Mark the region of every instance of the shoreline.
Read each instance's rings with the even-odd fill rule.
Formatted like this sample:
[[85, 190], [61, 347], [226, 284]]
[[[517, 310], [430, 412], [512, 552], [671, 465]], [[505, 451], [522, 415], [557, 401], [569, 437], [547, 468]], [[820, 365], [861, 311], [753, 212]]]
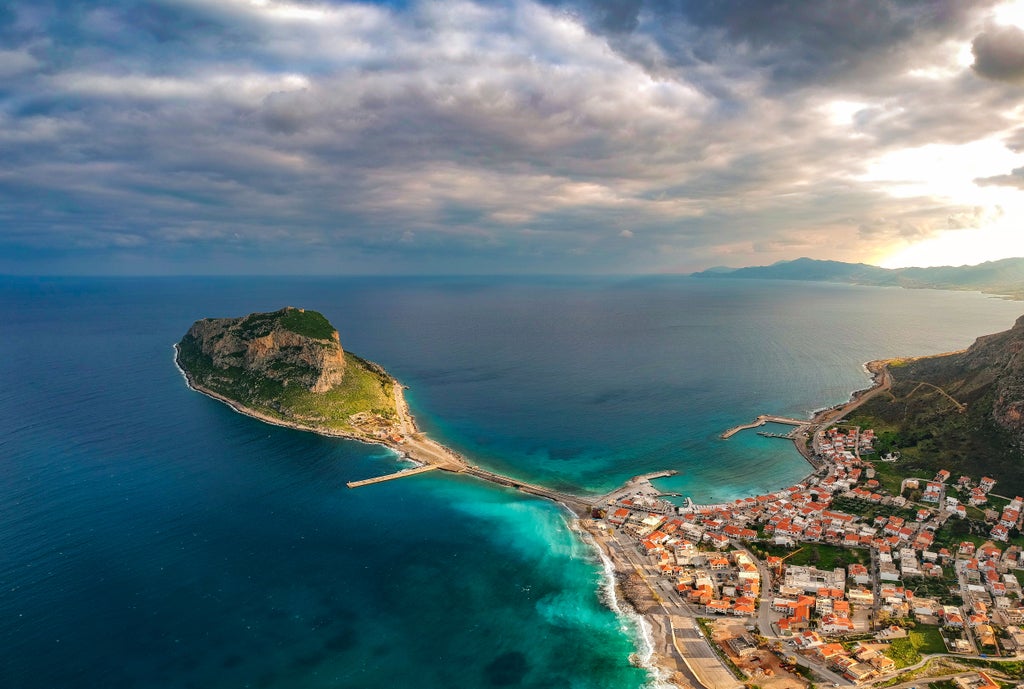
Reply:
[[[172, 347], [174, 351], [173, 363], [184, 379], [188, 388], [226, 405], [238, 414], [252, 418], [268, 424], [293, 430], [313, 433], [321, 436], [354, 441], [369, 445], [377, 445], [385, 448], [396, 454], [396, 460], [410, 462], [416, 467], [428, 466], [432, 463], [414, 457], [397, 443], [381, 438], [360, 435], [326, 428], [306, 425], [274, 417], [240, 404], [223, 395], [197, 383], [190, 373], [183, 369], [178, 359], [178, 346], [176, 342]], [[412, 434], [421, 435], [419, 430], [400, 391], [404, 387], [394, 378], [387, 374], [394, 386], [396, 393], [396, 404], [400, 399], [402, 407], [400, 417], [404, 416], [403, 421], [407, 422]], [[461, 461], [460, 456], [449, 449], [438, 445], [450, 454], [452, 460]], [[452, 470], [445, 466], [437, 465], [439, 469]]]
[[[645, 579], [637, 582], [637, 569], [622, 544], [601, 531], [590, 519], [592, 508], [607, 502], [609, 497], [635, 485], [637, 480], [648, 476], [633, 477], [622, 487], [603, 495], [585, 496], [571, 494], [528, 483], [471, 465], [459, 454], [424, 435], [416, 425], [403, 392], [404, 386], [391, 376], [399, 426], [405, 438], [401, 444], [382, 438], [370, 437], [278, 419], [240, 404], [199, 384], [179, 363], [178, 344], [174, 344], [174, 362], [189, 388], [227, 405], [235, 412], [272, 425], [385, 447], [402, 459], [423, 466], [431, 465], [445, 471], [472, 475], [484, 481], [548, 499], [573, 515], [568, 528], [595, 551], [601, 564], [603, 584], [600, 592], [605, 605], [617, 615], [635, 625], [636, 665], [649, 671], [654, 687], [714, 688], [714, 682], [700, 676], [678, 646], [671, 617]], [[847, 402], [818, 410], [803, 428], [812, 435], [822, 426], [832, 423], [891, 385], [887, 366], [893, 359], [867, 362], [864, 366], [873, 377], [871, 386], [852, 392]], [[802, 437], [793, 439], [798, 452], [817, 470], [819, 466], [815, 461], [805, 433]]]
[[814, 440], [816, 433], [824, 427], [835, 423], [876, 395], [891, 388], [892, 379], [887, 366], [897, 359], [881, 359], [865, 362], [861, 367], [872, 376], [871, 385], [850, 392], [847, 401], [815, 410], [805, 425], [799, 428], [804, 431], [803, 435], [792, 439], [797, 452], [815, 469], [802, 480], [806, 481], [817, 472], [821, 465], [814, 460], [815, 455]]
[[[416, 425], [403, 392], [405, 386], [385, 372], [392, 384], [399, 427], [403, 436], [401, 443], [375, 436], [366, 436], [277, 418], [238, 403], [197, 383], [191, 375], [183, 369], [178, 360], [178, 349], [175, 343], [175, 366], [184, 375], [188, 388], [226, 404], [236, 412], [273, 425], [335, 438], [345, 439], [383, 446], [393, 451], [400, 457], [423, 466], [429, 465], [441, 470], [474, 476], [485, 481], [511, 488], [560, 503], [577, 517], [589, 516], [592, 507], [602, 502], [609, 494], [585, 496], [559, 491], [491, 471], [469, 463], [458, 453], [423, 434]], [[626, 485], [632, 485], [633, 478]]]
[[679, 687], [679, 683], [673, 683], [667, 668], [657, 663], [658, 655], [658, 638], [655, 633], [656, 627], [630, 603], [619, 595], [620, 578], [625, 574], [620, 562], [610, 550], [601, 546], [600, 537], [593, 532], [593, 527], [589, 527], [577, 522], [568, 524], [570, 531], [574, 532], [577, 538], [595, 552], [600, 563], [603, 580], [599, 597], [602, 603], [619, 617], [630, 622], [635, 628], [634, 641], [637, 648], [636, 665], [647, 670], [652, 677], [654, 689], [665, 687]]

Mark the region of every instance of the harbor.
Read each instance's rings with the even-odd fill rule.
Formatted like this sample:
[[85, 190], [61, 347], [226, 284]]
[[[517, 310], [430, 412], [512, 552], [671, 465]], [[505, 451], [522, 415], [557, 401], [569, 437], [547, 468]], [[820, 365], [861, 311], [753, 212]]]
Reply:
[[720, 439], [727, 439], [741, 431], [757, 428], [765, 425], [768, 423], [775, 423], [794, 426], [806, 426], [811, 424], [811, 421], [804, 419], [798, 419], [787, 417], [772, 415], [760, 415], [752, 422], [732, 427], [727, 430], [720, 435]]

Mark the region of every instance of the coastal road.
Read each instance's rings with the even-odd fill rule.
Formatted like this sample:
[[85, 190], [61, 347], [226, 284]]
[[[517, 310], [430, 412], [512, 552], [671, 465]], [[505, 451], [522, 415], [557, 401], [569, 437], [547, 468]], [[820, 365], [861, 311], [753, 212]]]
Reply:
[[[831, 412], [827, 413], [820, 420], [818, 424], [824, 427], [842, 418], [879, 394], [890, 391], [892, 384], [892, 378], [887, 365], [882, 362], [880, 374], [876, 374], [874, 385], [850, 401]], [[874, 363], [870, 361], [869, 366]]]
[[[715, 689], [738, 689], [743, 686], [725, 666], [711, 647], [710, 643], [696, 627], [696, 623], [685, 618], [673, 616], [673, 637], [677, 649], [687, 660], [694, 673], [703, 685]], [[690, 624], [677, 625], [680, 622], [690, 622]]]
[[672, 646], [684, 666], [684, 673], [693, 684], [710, 689], [742, 689], [742, 685], [725, 665], [696, 627], [696, 621], [688, 606], [678, 596], [664, 580], [653, 564], [640, 562], [634, 555], [631, 546], [622, 544], [618, 539], [618, 534], [614, 533], [607, 543], [643, 577], [645, 583], [660, 600], [659, 605], [664, 613], [664, 619]]
[[561, 492], [537, 485], [524, 482], [474, 466], [467, 466], [458, 471], [494, 483], [517, 489], [523, 492], [542, 497], [561, 503], [580, 516], [588, 516], [592, 505], [598, 504], [598, 497], [588, 498]]

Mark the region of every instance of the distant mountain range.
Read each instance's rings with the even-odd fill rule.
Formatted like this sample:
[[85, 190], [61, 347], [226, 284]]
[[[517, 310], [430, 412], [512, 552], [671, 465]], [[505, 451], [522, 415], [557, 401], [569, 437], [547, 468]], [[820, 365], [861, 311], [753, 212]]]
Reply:
[[907, 288], [978, 291], [1024, 300], [1024, 258], [1011, 258], [969, 266], [918, 267], [888, 269], [866, 264], [800, 258], [795, 260], [779, 262], [771, 265], [733, 269], [720, 267], [710, 269], [691, 275], [700, 278], [767, 279], [832, 282], [876, 286], [897, 286]]

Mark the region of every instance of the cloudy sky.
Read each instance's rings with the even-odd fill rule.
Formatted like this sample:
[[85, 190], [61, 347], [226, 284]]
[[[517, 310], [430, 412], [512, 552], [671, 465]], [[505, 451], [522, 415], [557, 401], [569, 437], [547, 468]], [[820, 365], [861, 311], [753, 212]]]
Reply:
[[658, 273], [757, 264], [805, 256], [896, 265], [961, 264], [1024, 253], [1024, 3], [969, 0], [673, 0], [541, 0], [356, 3], [289, 0], [167, 0], [108, 2], [17, 0], [0, 4], [0, 273]]

